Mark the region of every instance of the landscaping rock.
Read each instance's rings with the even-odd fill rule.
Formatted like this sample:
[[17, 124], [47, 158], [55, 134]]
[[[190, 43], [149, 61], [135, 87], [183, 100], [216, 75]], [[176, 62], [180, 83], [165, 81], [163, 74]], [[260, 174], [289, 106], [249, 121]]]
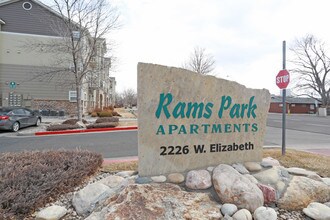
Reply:
[[289, 210], [300, 210], [306, 207], [309, 203], [314, 202], [325, 202], [330, 201], [330, 187], [324, 183], [306, 177], [300, 176], [294, 176], [289, 185], [286, 191], [282, 197], [278, 201], [278, 207]]
[[276, 200], [276, 192], [274, 188], [273, 187], [262, 184], [260, 184], [258, 183], [257, 185], [261, 190], [263, 193], [264, 199], [264, 203], [267, 204], [274, 203]]
[[306, 176], [306, 177], [309, 176], [317, 175], [318, 174], [312, 171], [309, 171], [305, 169], [301, 168], [293, 167], [289, 168], [287, 168], [287, 171], [291, 174], [293, 175]]
[[232, 164], [232, 167], [238, 171], [239, 173], [244, 174], [249, 174], [249, 171], [240, 163], [234, 163], [236, 164]]
[[66, 208], [61, 206], [53, 205], [39, 211], [36, 216], [36, 220], [58, 220], [60, 219], [67, 213], [67, 209]]
[[255, 220], [276, 220], [277, 218], [277, 214], [275, 210], [271, 208], [267, 207], [262, 207], [264, 206], [260, 207], [255, 210], [253, 215], [254, 219]]
[[322, 182], [323, 182], [329, 186], [330, 186], [330, 178], [322, 178]]
[[186, 178], [186, 182], [185, 184], [188, 188], [193, 189], [207, 189], [211, 187], [212, 185], [211, 177], [210, 173], [206, 170], [192, 170], [188, 172]]
[[330, 207], [327, 206], [323, 204], [315, 202], [313, 202], [309, 204], [308, 207], [303, 209], [303, 212], [308, 216], [313, 219], [320, 220], [330, 220]]
[[74, 194], [72, 202], [73, 206], [78, 214], [81, 215], [85, 215], [92, 212], [94, 209], [97, 203], [99, 203], [104, 200], [109, 196], [114, 193], [109, 187], [103, 184], [99, 183], [95, 183], [88, 185]]
[[241, 209], [235, 213], [232, 217], [234, 220], [252, 220], [252, 215], [249, 210], [245, 209]]
[[227, 215], [231, 216], [238, 210], [237, 206], [233, 204], [226, 203], [222, 205], [221, 208], [221, 212], [223, 215]]
[[108, 202], [106, 209], [109, 210], [104, 219], [154, 219], [157, 215], [157, 219], [219, 219], [222, 217], [217, 203], [210, 200], [208, 194], [204, 193], [191, 193], [183, 191], [176, 185], [168, 183], [164, 183], [160, 184], [148, 184], [140, 185], [136, 184], [130, 185], [120, 193], [116, 200]]
[[167, 180], [171, 183], [179, 184], [183, 182], [184, 182], [185, 178], [181, 173], [171, 173], [173, 174], [169, 174], [167, 179], [169, 179]]
[[213, 182], [214, 188], [218, 196], [222, 202], [235, 204], [239, 208], [243, 208], [247, 209], [252, 212], [257, 208], [263, 205], [264, 203], [263, 195], [262, 191], [258, 188], [256, 184], [252, 183], [249, 179], [241, 174], [229, 165], [221, 164], [214, 169], [212, 179], [213, 177]]
[[139, 177], [135, 179], [135, 183], [140, 184], [145, 184], [153, 182], [152, 181], [152, 179], [148, 177]]
[[124, 180], [125, 182], [125, 178], [124, 178], [120, 176], [114, 175], [110, 175], [112, 176], [109, 176], [99, 181], [101, 183], [111, 188], [116, 188], [120, 186], [123, 182]]
[[165, 176], [161, 175], [159, 176], [154, 176], [150, 178], [154, 181], [152, 182], [161, 183], [166, 182], [167, 178]]
[[279, 161], [271, 157], [266, 157], [268, 158], [263, 158], [260, 164], [262, 167], [266, 168], [270, 168], [274, 166], [280, 166], [280, 165]]
[[261, 170], [262, 170], [262, 168], [260, 164], [256, 162], [245, 162], [244, 165], [248, 171], [253, 172], [257, 172]]
[[258, 181], [255, 177], [250, 174], [245, 174], [244, 176], [248, 178], [252, 183], [257, 184], [258, 182]]
[[119, 172], [115, 175], [120, 176], [122, 176], [120, 177], [126, 178], [134, 175], [138, 172], [134, 171], [123, 171]]

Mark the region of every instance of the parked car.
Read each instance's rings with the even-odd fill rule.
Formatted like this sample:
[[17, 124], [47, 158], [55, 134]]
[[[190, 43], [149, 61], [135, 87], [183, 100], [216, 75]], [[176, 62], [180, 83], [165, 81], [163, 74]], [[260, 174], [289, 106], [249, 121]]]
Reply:
[[21, 128], [31, 126], [39, 126], [41, 122], [42, 119], [39, 113], [26, 108], [20, 107], [0, 107], [0, 130], [10, 130], [16, 132]]

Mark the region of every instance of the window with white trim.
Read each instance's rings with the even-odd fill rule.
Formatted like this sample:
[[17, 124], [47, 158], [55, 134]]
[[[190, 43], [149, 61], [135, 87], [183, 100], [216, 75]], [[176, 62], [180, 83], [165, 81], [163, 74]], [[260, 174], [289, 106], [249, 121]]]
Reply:
[[69, 91], [69, 101], [72, 102], [77, 102], [77, 95], [76, 91]]

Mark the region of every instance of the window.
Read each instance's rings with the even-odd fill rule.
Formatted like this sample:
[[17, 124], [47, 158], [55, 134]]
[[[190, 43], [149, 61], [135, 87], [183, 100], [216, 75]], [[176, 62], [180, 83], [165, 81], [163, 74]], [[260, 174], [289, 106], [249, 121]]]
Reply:
[[32, 4], [29, 2], [24, 2], [22, 5], [22, 7], [26, 10], [31, 10], [32, 8]]
[[77, 95], [76, 91], [69, 91], [69, 101], [72, 102], [77, 102]]

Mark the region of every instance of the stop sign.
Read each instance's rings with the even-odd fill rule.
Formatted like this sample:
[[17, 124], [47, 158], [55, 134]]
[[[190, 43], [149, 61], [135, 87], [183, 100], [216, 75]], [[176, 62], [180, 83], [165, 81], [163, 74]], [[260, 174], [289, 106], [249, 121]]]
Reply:
[[276, 79], [276, 85], [281, 89], [285, 89], [288, 85], [290, 81], [290, 75], [288, 71], [286, 70], [282, 70], [277, 74]]

